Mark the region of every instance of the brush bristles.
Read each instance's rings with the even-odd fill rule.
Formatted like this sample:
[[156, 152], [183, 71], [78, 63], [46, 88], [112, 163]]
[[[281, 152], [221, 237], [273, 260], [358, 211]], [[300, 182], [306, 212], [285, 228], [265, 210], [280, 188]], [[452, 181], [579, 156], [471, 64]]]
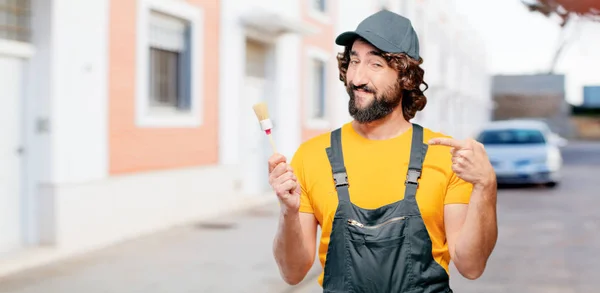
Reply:
[[258, 103], [253, 106], [253, 109], [256, 115], [258, 120], [261, 121], [267, 119], [269, 119], [268, 107], [267, 107], [266, 103]]

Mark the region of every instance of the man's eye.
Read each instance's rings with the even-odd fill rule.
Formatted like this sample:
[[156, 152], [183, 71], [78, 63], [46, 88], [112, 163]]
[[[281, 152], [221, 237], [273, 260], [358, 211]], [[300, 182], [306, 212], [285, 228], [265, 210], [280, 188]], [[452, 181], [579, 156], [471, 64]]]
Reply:
[[356, 60], [352, 60], [351, 59], [350, 64], [356, 64], [359, 62]]

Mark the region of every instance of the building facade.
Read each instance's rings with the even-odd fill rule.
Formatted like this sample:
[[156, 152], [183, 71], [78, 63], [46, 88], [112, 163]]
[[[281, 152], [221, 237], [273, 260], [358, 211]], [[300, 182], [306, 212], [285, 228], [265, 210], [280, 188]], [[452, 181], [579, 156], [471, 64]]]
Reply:
[[493, 99], [497, 105], [493, 112], [493, 120], [503, 120], [517, 118], [537, 119], [546, 122], [553, 131], [565, 137], [571, 137], [573, 129], [570, 122], [571, 108], [566, 99], [565, 76], [561, 74], [539, 74], [535, 75], [498, 75], [493, 77], [492, 90]]
[[583, 101], [581, 105], [582, 107], [595, 108], [600, 108], [600, 86], [594, 86], [588, 85], [583, 87]]
[[[399, 1], [328, 0], [260, 1], [225, 0], [217, 1], [188, 0], [21, 0], [16, 7], [0, 7], [0, 14], [12, 20], [0, 33], [0, 94], [1, 98], [0, 151], [0, 256], [19, 257], [34, 251], [40, 255], [68, 256], [169, 227], [274, 200], [269, 191], [266, 162], [272, 151], [252, 111], [252, 104], [266, 101], [275, 126], [273, 134], [278, 151], [290, 159], [300, 143], [314, 136], [334, 129], [349, 121], [346, 92], [338, 77], [336, 54], [343, 49], [335, 45], [334, 38], [343, 31], [354, 29], [360, 20], [383, 7], [410, 17], [421, 39], [421, 52], [425, 62], [428, 105], [414, 120], [424, 126], [461, 138], [468, 137], [490, 118], [491, 104], [484, 48], [453, 11], [452, 1], [414, 0]], [[53, 257], [28, 257], [30, 264]]]

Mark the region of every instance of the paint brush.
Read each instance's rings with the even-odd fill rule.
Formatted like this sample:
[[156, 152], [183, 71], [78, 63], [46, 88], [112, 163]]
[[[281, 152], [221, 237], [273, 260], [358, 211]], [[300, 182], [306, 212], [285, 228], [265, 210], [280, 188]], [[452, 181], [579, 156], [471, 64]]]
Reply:
[[272, 122], [270, 119], [266, 103], [262, 102], [253, 105], [253, 109], [260, 124], [261, 128], [265, 132], [269, 139], [272, 148], [274, 153], [278, 153], [277, 152], [271, 133], [273, 126]]

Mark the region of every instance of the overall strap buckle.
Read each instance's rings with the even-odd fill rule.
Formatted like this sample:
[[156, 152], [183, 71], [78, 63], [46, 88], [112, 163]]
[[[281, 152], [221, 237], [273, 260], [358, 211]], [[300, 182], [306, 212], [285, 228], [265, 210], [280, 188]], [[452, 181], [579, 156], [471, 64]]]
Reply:
[[338, 172], [333, 174], [334, 181], [336, 188], [342, 186], [349, 186], [347, 174], [346, 172]]
[[413, 184], [417, 186], [419, 185], [418, 180], [420, 178], [421, 174], [421, 170], [417, 169], [413, 169], [409, 168], [407, 174], [406, 180], [405, 181], [405, 185], [409, 184]]

